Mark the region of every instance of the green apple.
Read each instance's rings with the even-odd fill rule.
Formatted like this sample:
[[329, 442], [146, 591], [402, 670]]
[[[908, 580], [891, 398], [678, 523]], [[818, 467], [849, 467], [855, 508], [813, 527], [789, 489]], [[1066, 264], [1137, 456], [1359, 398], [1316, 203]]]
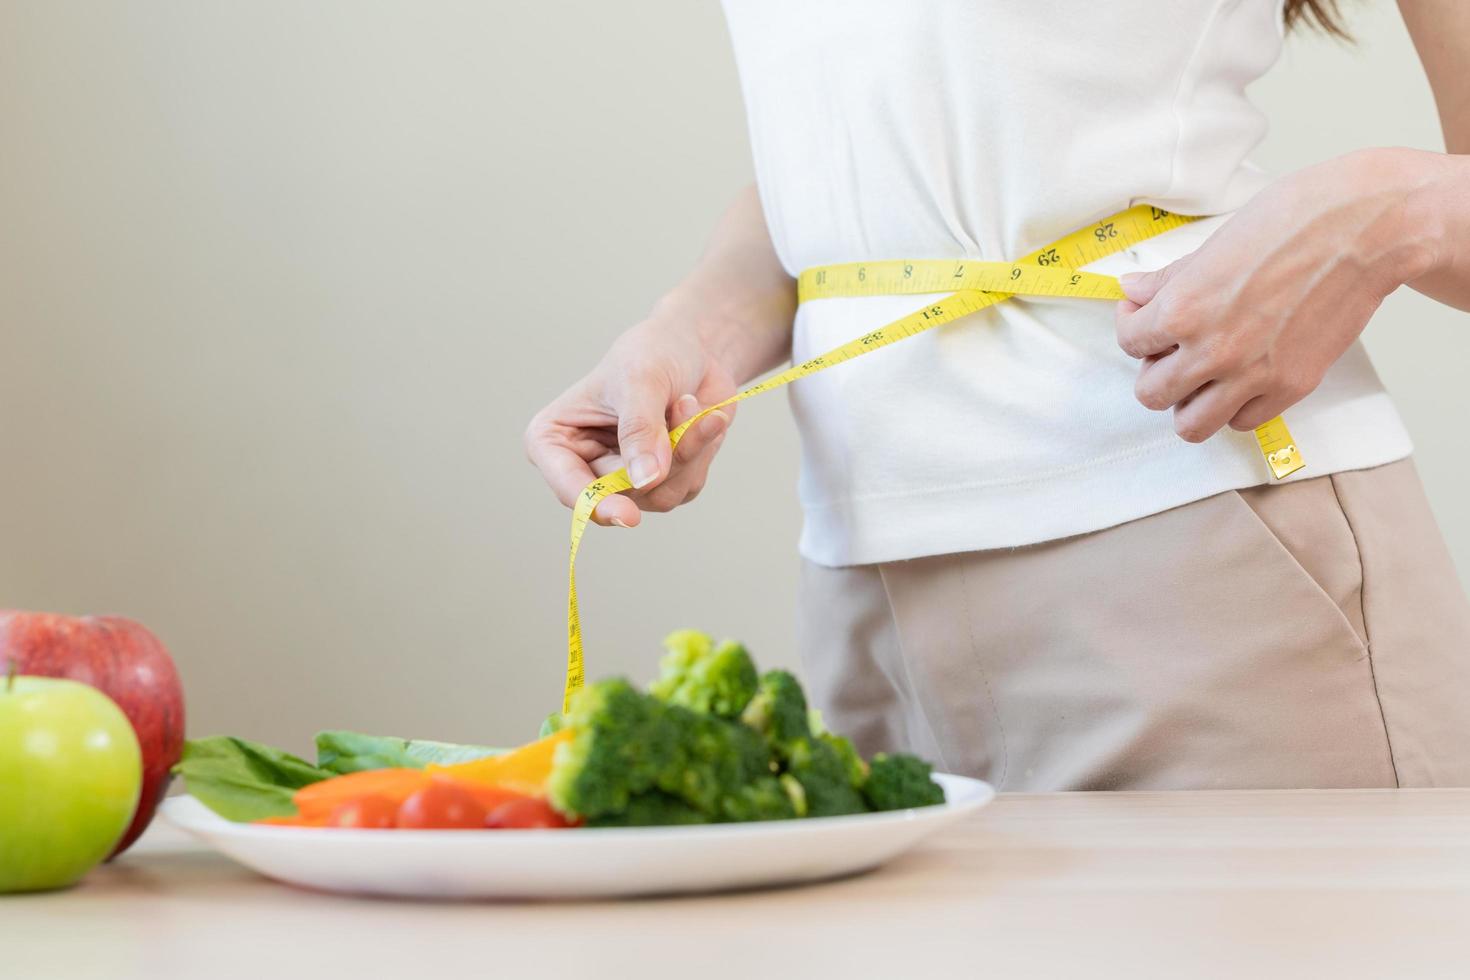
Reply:
[[139, 799], [142, 775], [141, 751], [134, 729], [120, 708], [100, 690], [71, 680], [12, 675], [0, 678], [0, 893], [58, 888], [72, 884], [109, 854], [127, 828]]

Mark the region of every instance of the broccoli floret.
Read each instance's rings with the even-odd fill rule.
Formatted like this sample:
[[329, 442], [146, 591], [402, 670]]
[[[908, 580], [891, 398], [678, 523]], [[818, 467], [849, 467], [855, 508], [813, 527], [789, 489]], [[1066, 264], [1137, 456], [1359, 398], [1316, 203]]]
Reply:
[[[735, 793], [726, 795], [722, 800], [722, 818], [730, 822], [789, 819], [803, 815], [805, 806], [798, 783], [795, 794], [787, 785], [785, 776], [779, 777], [767, 774], [742, 787]], [[803, 808], [798, 809], [798, 801]]]
[[783, 670], [774, 670], [762, 675], [757, 691], [741, 717], [745, 723], [764, 737], [773, 755], [800, 787], [801, 803], [797, 810], [807, 816], [829, 816], [866, 811], [866, 807], [857, 789], [862, 780], [862, 761], [848, 741], [837, 736], [813, 734], [810, 713], [800, 684], [792, 674]]
[[778, 778], [781, 785], [791, 802], [797, 817], [804, 817], [808, 815], [808, 806], [804, 789], [800, 781], [789, 773], [782, 773]]
[[821, 739], [799, 739], [791, 743], [786, 772], [801, 784], [806, 804], [806, 815], [815, 817], [832, 816], [864, 812], [868, 809], [862, 795], [851, 785], [848, 767], [832, 745]]
[[632, 796], [653, 788], [675, 763], [676, 744], [667, 731], [664, 706], [619, 677], [590, 684], [576, 695], [563, 722], [576, 733], [571, 740], [557, 747], [547, 787], [549, 801], [563, 813], [592, 819], [625, 810]]
[[944, 790], [931, 778], [932, 766], [916, 756], [905, 754], [886, 754], [880, 753], [871, 760], [869, 776], [862, 789], [864, 797], [873, 810], [893, 810], [939, 804], [945, 801]]
[[574, 732], [572, 739], [558, 747], [547, 786], [549, 800], [559, 811], [594, 821], [623, 815], [634, 799], [654, 789], [687, 804], [713, 820], [767, 819], [795, 815], [794, 806], [775, 783], [769, 751], [760, 735], [745, 725], [662, 702], [619, 679], [591, 684], [576, 696], [564, 724]]
[[657, 689], [671, 680], [678, 683], [694, 665], [710, 655], [714, 648], [714, 641], [710, 635], [697, 630], [686, 629], [672, 632], [665, 637], [662, 644], [666, 652], [659, 662], [660, 676], [650, 686], [650, 691], [661, 697]]
[[708, 635], [690, 629], [671, 633], [663, 642], [667, 652], [660, 663], [661, 675], [650, 687], [650, 692], [661, 700], [697, 711], [728, 718], [738, 717], [756, 691], [757, 673], [753, 660], [744, 646], [730, 639], [715, 644]]
[[793, 746], [801, 742], [809, 742], [812, 738], [805, 696], [796, 678], [789, 672], [782, 670], [772, 670], [761, 676], [757, 690], [742, 714], [742, 721], [765, 737], [775, 755], [783, 761], [789, 758]]
[[868, 764], [863, 760], [850, 740], [846, 737], [823, 731], [818, 736], [819, 740], [830, 746], [840, 760], [847, 775], [849, 784], [856, 790], [861, 790], [867, 780], [869, 772]]
[[654, 790], [632, 796], [626, 809], [618, 813], [604, 815], [588, 820], [586, 825], [590, 827], [621, 827], [694, 825], [711, 823], [711, 817], [680, 799], [659, 791]]
[[[758, 734], [742, 724], [695, 712], [677, 705], [667, 705], [665, 709], [665, 730], [675, 746], [675, 756], [670, 766], [659, 776], [658, 787], [717, 817], [724, 819], [747, 819], [740, 814], [742, 807], [732, 801], [748, 786], [761, 777], [772, 775], [768, 750]], [[733, 807], [736, 812], [727, 813]]]

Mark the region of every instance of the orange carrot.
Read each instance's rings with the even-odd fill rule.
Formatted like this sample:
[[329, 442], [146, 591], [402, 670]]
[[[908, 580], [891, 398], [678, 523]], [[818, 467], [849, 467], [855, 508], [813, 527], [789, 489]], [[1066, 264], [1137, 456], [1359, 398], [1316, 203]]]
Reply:
[[258, 819], [252, 822], [258, 825], [297, 827], [321, 827], [326, 825], [325, 819], [318, 819], [309, 820], [299, 815], [275, 816]]
[[310, 784], [298, 790], [292, 798], [302, 818], [326, 820], [338, 805], [366, 796], [382, 796], [396, 804], [430, 784], [430, 774], [420, 770], [405, 768], [392, 768], [355, 772]]

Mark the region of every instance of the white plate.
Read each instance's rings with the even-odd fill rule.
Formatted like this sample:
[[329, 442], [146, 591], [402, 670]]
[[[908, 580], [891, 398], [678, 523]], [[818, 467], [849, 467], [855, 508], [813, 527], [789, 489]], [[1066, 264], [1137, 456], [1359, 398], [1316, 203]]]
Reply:
[[167, 799], [159, 811], [170, 821], [247, 867], [283, 882], [314, 889], [359, 894], [441, 899], [583, 898], [710, 891], [820, 880], [876, 868], [932, 833], [990, 802], [995, 791], [983, 781], [936, 773], [946, 793], [946, 804], [910, 810], [826, 818], [691, 827], [473, 831], [380, 831], [260, 826], [227, 821], [188, 795]]

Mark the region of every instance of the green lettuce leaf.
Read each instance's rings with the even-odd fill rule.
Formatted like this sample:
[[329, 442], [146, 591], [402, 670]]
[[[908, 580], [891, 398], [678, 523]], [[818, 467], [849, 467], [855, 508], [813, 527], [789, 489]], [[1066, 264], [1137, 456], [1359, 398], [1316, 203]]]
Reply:
[[181, 760], [172, 770], [184, 779], [188, 792], [221, 816], [234, 821], [250, 821], [272, 816], [288, 816], [297, 813], [291, 799], [297, 789], [334, 775], [297, 757], [265, 745], [226, 735], [186, 741]]
[[501, 753], [503, 749], [421, 740], [410, 740], [389, 736], [376, 736], [347, 731], [322, 731], [316, 737], [318, 765], [333, 774], [343, 774], [365, 770], [388, 768], [422, 768], [430, 764], [446, 765], [463, 762]]
[[480, 758], [504, 751], [493, 748], [338, 731], [323, 731], [316, 736], [317, 766], [279, 749], [225, 735], [187, 741], [174, 772], [184, 779], [188, 792], [222, 816], [233, 821], [250, 821], [272, 816], [288, 816], [297, 813], [291, 799], [298, 788], [333, 776], [366, 770], [397, 767], [422, 768], [430, 764], [446, 765]]

